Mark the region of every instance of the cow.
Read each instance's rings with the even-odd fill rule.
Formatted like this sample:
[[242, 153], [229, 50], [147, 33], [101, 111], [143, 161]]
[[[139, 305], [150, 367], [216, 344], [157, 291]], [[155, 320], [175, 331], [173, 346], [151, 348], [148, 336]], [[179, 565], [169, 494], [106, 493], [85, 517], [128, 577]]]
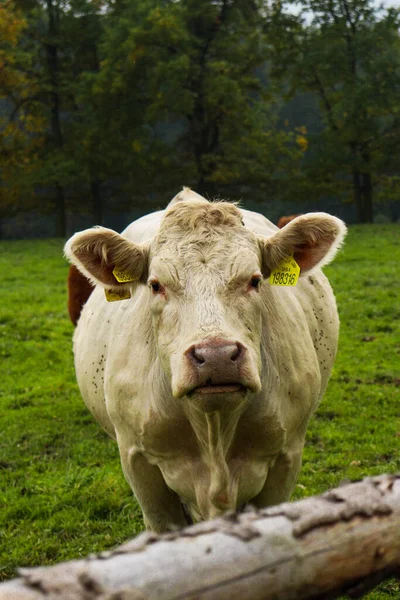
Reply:
[[277, 226], [280, 230], [297, 217], [301, 215], [297, 214], [294, 214], [294, 215], [280, 217], [277, 223]]
[[[65, 244], [65, 256], [96, 286], [83, 308], [74, 336], [74, 350], [77, 379], [85, 404], [108, 434], [117, 441], [123, 472], [142, 509], [145, 527], [159, 533], [184, 526], [189, 522], [213, 518], [230, 509], [239, 509], [248, 504], [263, 508], [289, 499], [299, 473], [307, 424], [326, 388], [337, 350], [339, 322], [334, 295], [320, 267], [332, 260], [346, 233], [344, 222], [325, 213], [309, 213], [296, 218], [281, 231], [262, 215], [223, 201], [208, 201], [186, 187], [162, 210], [133, 221], [121, 234], [100, 226], [77, 233]], [[290, 285], [282, 285], [287, 261], [301, 270], [297, 284], [289, 273]]]
[[68, 312], [72, 322], [76, 327], [82, 308], [93, 291], [94, 287], [86, 277], [82, 275], [80, 271], [72, 264], [69, 269], [67, 282], [68, 288]]

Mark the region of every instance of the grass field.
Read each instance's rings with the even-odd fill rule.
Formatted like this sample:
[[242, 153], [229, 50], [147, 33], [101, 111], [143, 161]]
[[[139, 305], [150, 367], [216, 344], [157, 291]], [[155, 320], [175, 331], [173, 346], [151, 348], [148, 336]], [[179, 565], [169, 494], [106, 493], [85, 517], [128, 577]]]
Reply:
[[[140, 511], [122, 475], [116, 446], [93, 420], [80, 398], [74, 375], [71, 342], [73, 330], [66, 312], [66, 277], [68, 267], [62, 257], [62, 242], [58, 240], [0, 242], [0, 542], [0, 578], [14, 576], [16, 566], [47, 564], [78, 557], [117, 545], [143, 529]], [[341, 319], [340, 347], [334, 372], [325, 397], [309, 427], [302, 471], [294, 495], [295, 499], [322, 492], [344, 480], [400, 470], [400, 228], [396, 224], [352, 227], [345, 247], [334, 263], [326, 269], [336, 293]], [[400, 584], [390, 580], [368, 595], [369, 600], [400, 598]]]

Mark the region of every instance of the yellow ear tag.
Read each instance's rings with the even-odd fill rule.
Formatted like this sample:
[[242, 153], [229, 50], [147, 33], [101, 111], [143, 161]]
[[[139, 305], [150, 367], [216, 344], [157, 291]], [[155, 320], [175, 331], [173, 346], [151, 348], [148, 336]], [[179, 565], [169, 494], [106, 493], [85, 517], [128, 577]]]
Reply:
[[287, 257], [276, 269], [272, 271], [269, 280], [269, 284], [276, 286], [296, 286], [300, 273], [300, 268], [293, 257]]
[[131, 274], [125, 271], [123, 271], [116, 266], [115, 266], [112, 273], [118, 282], [123, 283], [134, 281], [135, 279]]
[[125, 289], [117, 290], [106, 289], [104, 290], [107, 301], [110, 302], [119, 301], [131, 298], [131, 294], [129, 290]]

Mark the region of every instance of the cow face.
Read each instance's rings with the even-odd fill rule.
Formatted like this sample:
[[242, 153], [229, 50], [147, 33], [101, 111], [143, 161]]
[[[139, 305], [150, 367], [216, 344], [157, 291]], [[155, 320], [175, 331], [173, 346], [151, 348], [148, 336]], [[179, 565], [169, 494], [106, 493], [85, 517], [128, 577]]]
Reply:
[[[346, 230], [339, 219], [321, 213], [300, 216], [269, 238], [258, 237], [243, 225], [241, 213], [234, 204], [194, 199], [175, 203], [166, 211], [157, 234], [148, 245], [136, 244], [108, 229], [98, 228], [75, 234], [66, 245], [65, 254], [92, 282], [112, 289], [131, 288], [139, 283], [147, 286], [146, 310], [151, 311], [155, 346], [164, 371], [169, 379], [173, 396], [177, 399], [187, 399], [193, 406], [205, 412], [234, 409], [244, 403], [251, 392], [260, 391], [262, 375], [261, 345], [262, 315], [268, 314], [269, 298], [272, 292], [267, 280], [270, 272], [289, 256], [294, 256], [304, 274], [332, 259]], [[129, 281], [118, 281], [114, 274], [115, 267], [129, 276]]]
[[176, 205], [167, 212], [161, 224], [160, 231], [151, 248], [148, 281], [151, 296], [150, 305], [158, 354], [164, 370], [169, 376], [174, 397], [178, 399], [186, 397], [202, 410], [232, 409], [245, 400], [249, 392], [258, 391], [261, 387], [260, 373], [261, 369], [260, 347], [263, 275], [261, 269], [261, 253], [256, 236], [244, 227], [240, 212], [234, 205], [226, 203], [183, 202]]

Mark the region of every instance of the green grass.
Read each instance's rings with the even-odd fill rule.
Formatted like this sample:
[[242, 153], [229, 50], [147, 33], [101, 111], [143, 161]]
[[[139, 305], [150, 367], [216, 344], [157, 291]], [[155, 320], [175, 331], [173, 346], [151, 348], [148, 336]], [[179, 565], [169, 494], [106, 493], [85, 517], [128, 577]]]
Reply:
[[0, 243], [0, 281], [2, 302], [0, 308], [0, 411], [1, 416], [0, 435], [0, 577], [13, 576], [15, 566], [45, 564], [81, 556], [122, 542], [143, 529], [141, 514], [122, 475], [116, 446], [93, 420], [82, 401], [75, 380], [71, 342], [73, 327], [68, 318], [66, 308], [66, 277], [68, 268], [62, 257], [62, 243], [58, 240]]
[[341, 322], [339, 351], [327, 392], [309, 427], [301, 475], [295, 497], [318, 493], [337, 485], [344, 479], [357, 479], [368, 475], [400, 471], [400, 255], [400, 226], [374, 226], [351, 227], [346, 245], [333, 263], [325, 269], [335, 291]]
[[[0, 242], [0, 578], [14, 577], [16, 566], [47, 564], [78, 557], [114, 546], [133, 536], [143, 528], [140, 511], [122, 474], [116, 446], [93, 420], [80, 398], [74, 374], [71, 341], [73, 330], [66, 312], [66, 277], [68, 268], [62, 257], [62, 241]], [[326, 395], [309, 427], [302, 470], [293, 499], [323, 492], [343, 481], [380, 473], [400, 471], [400, 294], [399, 271], [400, 266], [399, 229], [395, 224], [351, 227], [345, 248], [326, 271], [336, 292], [341, 320], [340, 347], [334, 371]], [[399, 583], [387, 581], [368, 596], [368, 600], [386, 600], [400, 597]]]

